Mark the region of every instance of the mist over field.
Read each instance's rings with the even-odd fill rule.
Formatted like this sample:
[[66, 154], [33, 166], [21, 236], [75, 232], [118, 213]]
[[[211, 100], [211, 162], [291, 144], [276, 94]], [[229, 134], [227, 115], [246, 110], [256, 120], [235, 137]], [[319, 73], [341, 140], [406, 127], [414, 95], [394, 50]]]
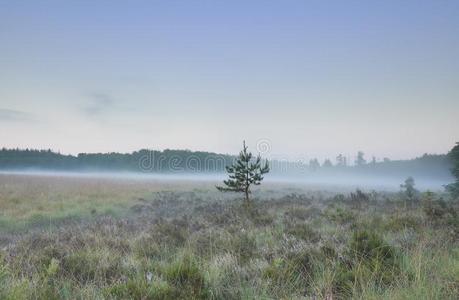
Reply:
[[273, 300], [277, 299], [318, 300], [378, 299], [391, 300], [458, 300], [459, 289], [459, 0], [310, 1], [300, 0], [153, 1], [116, 1], [0, 0], [0, 300]]
[[[297, 176], [278, 174], [267, 177], [265, 181], [268, 182], [289, 184], [317, 189], [327, 189], [350, 190], [358, 188], [365, 190], [377, 190], [398, 191], [402, 182], [410, 175], [399, 174], [394, 176], [362, 175], [347, 175], [339, 172], [335, 174], [330, 172], [325, 174], [309, 173], [303, 174], [303, 176]], [[158, 181], [205, 181], [217, 184], [226, 178], [225, 173], [197, 173], [175, 172], [164, 174], [157, 174], [122, 171], [115, 172], [111, 171], [96, 171], [98, 170], [76, 172], [74, 171], [56, 171], [33, 169], [26, 169], [22, 170], [1, 170], [0, 174], [5, 175], [18, 175], [37, 176], [54, 177], [83, 178], [99, 178], [123, 180]], [[419, 177], [415, 176], [416, 180], [416, 186], [419, 190], [442, 191], [447, 184], [453, 181], [453, 176], [445, 176], [442, 178], [435, 178], [423, 177], [421, 173]]]

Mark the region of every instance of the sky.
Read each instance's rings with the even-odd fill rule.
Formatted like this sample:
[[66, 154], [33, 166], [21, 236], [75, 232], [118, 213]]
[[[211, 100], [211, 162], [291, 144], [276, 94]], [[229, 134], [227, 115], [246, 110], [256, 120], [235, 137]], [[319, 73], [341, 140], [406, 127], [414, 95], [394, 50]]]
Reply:
[[360, 149], [369, 157], [400, 159], [413, 158], [424, 153], [446, 153], [459, 138], [459, 1], [224, 1], [21, 1], [0, 0], [0, 147], [52, 149], [61, 153], [98, 152], [130, 152], [144, 148], [201, 150], [234, 154], [238, 152], [244, 138], [251, 150], [262, 152], [265, 156], [282, 159], [334, 158], [340, 153], [352, 157]]

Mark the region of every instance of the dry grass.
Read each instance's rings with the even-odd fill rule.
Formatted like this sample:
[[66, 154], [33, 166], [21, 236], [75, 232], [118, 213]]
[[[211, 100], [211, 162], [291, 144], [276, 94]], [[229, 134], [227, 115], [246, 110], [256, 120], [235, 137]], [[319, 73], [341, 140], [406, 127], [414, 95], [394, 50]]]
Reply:
[[[308, 191], [298, 187], [268, 184], [254, 193], [255, 202], [250, 210], [241, 206], [235, 195], [218, 193], [209, 182], [173, 182], [9, 176], [0, 177], [0, 200], [3, 221], [0, 235], [0, 299], [321, 299], [357, 298], [362, 299], [455, 299], [459, 291], [459, 263], [457, 203], [440, 203], [441, 213], [430, 213], [437, 203], [435, 199], [427, 207], [420, 203], [408, 211], [395, 193], [372, 193], [359, 198], [346, 192], [342, 196], [334, 191]], [[38, 226], [31, 221], [37, 213], [52, 218], [63, 216], [54, 226]]]

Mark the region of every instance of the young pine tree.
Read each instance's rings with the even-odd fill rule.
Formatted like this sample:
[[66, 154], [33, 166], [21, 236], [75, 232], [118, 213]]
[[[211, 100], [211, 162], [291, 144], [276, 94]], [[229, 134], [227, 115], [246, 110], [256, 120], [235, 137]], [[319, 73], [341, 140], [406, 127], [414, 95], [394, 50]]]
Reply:
[[269, 172], [269, 167], [267, 159], [262, 167], [261, 157], [259, 154], [256, 159], [253, 159], [252, 153], [247, 151], [247, 147], [244, 140], [243, 144], [243, 148], [234, 164], [226, 167], [226, 169], [229, 175], [229, 179], [224, 181], [224, 186], [219, 186], [215, 187], [220, 191], [225, 192], [239, 192], [244, 193], [246, 203], [249, 204], [250, 200], [249, 196], [251, 192], [250, 187], [253, 185], [259, 185], [263, 179], [263, 175]]

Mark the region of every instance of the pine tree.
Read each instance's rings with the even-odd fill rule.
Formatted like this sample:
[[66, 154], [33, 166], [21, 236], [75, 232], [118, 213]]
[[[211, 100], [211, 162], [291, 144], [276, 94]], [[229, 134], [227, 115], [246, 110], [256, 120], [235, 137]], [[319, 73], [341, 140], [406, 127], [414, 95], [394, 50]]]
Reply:
[[244, 193], [246, 203], [249, 204], [250, 200], [249, 196], [251, 192], [250, 187], [253, 185], [259, 185], [264, 178], [263, 175], [269, 172], [269, 167], [267, 159], [262, 167], [260, 154], [254, 161], [252, 154], [247, 151], [247, 147], [244, 140], [243, 144], [243, 148], [234, 164], [226, 167], [226, 169], [229, 175], [229, 179], [223, 181], [225, 186], [219, 186], [215, 187], [220, 191], [225, 192], [239, 192]]

